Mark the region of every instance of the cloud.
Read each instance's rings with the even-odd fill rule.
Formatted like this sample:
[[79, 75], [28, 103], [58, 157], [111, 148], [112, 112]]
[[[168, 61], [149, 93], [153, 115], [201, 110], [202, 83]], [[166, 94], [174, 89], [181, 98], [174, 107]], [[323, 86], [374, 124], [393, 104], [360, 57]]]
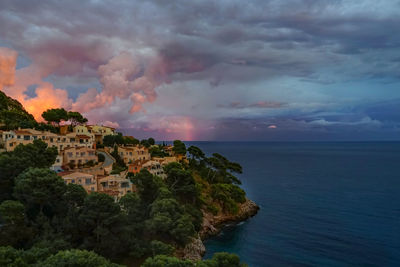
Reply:
[[15, 71], [17, 55], [16, 51], [14, 51], [8, 48], [2, 47], [0, 47], [0, 89], [1, 89], [6, 86], [12, 86], [14, 83], [15, 75]]
[[[200, 132], [209, 138], [224, 137], [224, 133], [246, 134], [233, 123], [239, 121], [243, 129], [248, 126], [249, 132], [266, 133], [289, 131], [327, 131], [337, 134], [336, 129], [362, 128], [371, 131], [382, 128], [396, 130], [398, 109], [395, 104], [387, 106], [375, 103], [400, 98], [398, 89], [400, 82], [398, 52], [400, 45], [400, 38], [395, 29], [400, 22], [398, 1], [363, 1], [253, 0], [245, 2], [237, 0], [206, 1], [138, 1], [114, 2], [106, 0], [84, 2], [75, 0], [64, 2], [46, 0], [38, 2], [5, 0], [0, 2], [0, 46], [10, 47], [0, 49], [0, 89], [28, 105], [39, 117], [40, 109], [49, 106], [71, 108], [82, 112], [93, 122], [109, 121], [120, 126], [153, 131], [173, 137], [172, 125], [179, 125], [177, 118], [188, 117], [194, 126], [193, 136]], [[275, 131], [262, 132], [269, 125], [280, 125]], [[142, 128], [134, 125], [144, 125], [143, 119], [149, 122]], [[162, 124], [169, 132], [159, 129]], [[169, 124], [159, 121], [160, 116]]]

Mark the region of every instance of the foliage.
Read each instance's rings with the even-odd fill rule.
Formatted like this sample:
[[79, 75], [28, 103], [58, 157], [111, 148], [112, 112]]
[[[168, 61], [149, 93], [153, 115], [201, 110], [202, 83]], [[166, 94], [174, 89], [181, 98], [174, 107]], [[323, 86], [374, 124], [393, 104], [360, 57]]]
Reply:
[[159, 255], [163, 255], [172, 256], [175, 250], [176, 249], [172, 246], [161, 241], [155, 240], [154, 240], [150, 242], [150, 245], [153, 257], [154, 256]]
[[88, 121], [86, 117], [85, 119], [79, 112], [69, 111], [67, 114], [67, 118], [70, 122], [72, 126], [76, 126], [77, 125], [86, 123]]
[[52, 124], [58, 126], [61, 121], [65, 121], [68, 120], [68, 112], [63, 108], [57, 108], [53, 109], [49, 109], [43, 112], [42, 114], [42, 118], [48, 122], [50, 124]]
[[179, 140], [175, 140], [174, 142], [173, 140], [173, 150], [175, 154], [181, 155], [185, 155], [186, 153], [186, 146], [183, 142]]
[[33, 248], [29, 250], [19, 250], [15, 249], [10, 246], [0, 247], [0, 266], [11, 267], [40, 266], [51, 267], [55, 266], [66, 267], [72, 266], [81, 267], [95, 267], [99, 266], [108, 267], [115, 267], [122, 266], [110, 262], [110, 261], [96, 254], [96, 253], [83, 250], [77, 250], [77, 249], [61, 251], [54, 255], [51, 255], [50, 250], [46, 248]]
[[16, 178], [16, 182], [14, 190], [14, 194], [17, 199], [24, 203], [28, 210], [28, 214], [35, 217], [39, 212], [44, 214], [49, 217], [51, 217], [62, 209], [63, 203], [62, 196], [66, 190], [66, 186], [62, 178], [58, 177], [55, 172], [48, 169], [34, 168], [30, 168]]
[[8, 130], [17, 129], [18, 127], [25, 128], [33, 128], [37, 123], [32, 115], [27, 112], [24, 108], [18, 101], [7, 96], [7, 95], [0, 91], [0, 124], [4, 124], [3, 129]]
[[0, 245], [11, 245], [15, 247], [23, 247], [24, 244], [28, 242], [31, 237], [32, 239], [32, 231], [30, 227], [26, 226], [25, 208], [23, 204], [18, 201], [6, 200], [0, 204]]
[[151, 155], [151, 157], [164, 157], [169, 155], [161, 148], [163, 147], [158, 145], [158, 146], [155, 145], [153, 146], [149, 149], [149, 151]]
[[127, 167], [125, 163], [121, 157], [120, 156], [118, 152], [118, 147], [116, 146], [114, 146], [113, 153], [112, 151], [111, 155], [116, 161], [113, 165], [113, 170], [119, 171], [118, 173], [126, 169]]
[[240, 263], [240, 259], [237, 255], [224, 252], [220, 253], [215, 253], [211, 259], [202, 261], [193, 262], [193, 261], [177, 259], [178, 258], [171, 257], [164, 255], [158, 255], [154, 257], [147, 259], [142, 266], [145, 267], [205, 267], [246, 267], [247, 265], [243, 263]]
[[11, 152], [0, 153], [0, 201], [7, 199], [11, 199], [12, 189], [14, 185], [14, 179], [21, 173], [30, 167], [49, 168], [54, 163], [58, 153], [56, 148], [47, 148], [47, 144], [40, 140], [35, 140], [32, 144], [24, 145], [20, 144]]
[[114, 147], [116, 145], [125, 145], [125, 140], [121, 133], [116, 134], [118, 135], [108, 135], [104, 136], [103, 141], [104, 146], [110, 147]]
[[97, 157], [98, 155], [98, 161], [100, 162], [104, 162], [105, 160], [105, 156], [103, 154], [99, 153], [98, 153]]

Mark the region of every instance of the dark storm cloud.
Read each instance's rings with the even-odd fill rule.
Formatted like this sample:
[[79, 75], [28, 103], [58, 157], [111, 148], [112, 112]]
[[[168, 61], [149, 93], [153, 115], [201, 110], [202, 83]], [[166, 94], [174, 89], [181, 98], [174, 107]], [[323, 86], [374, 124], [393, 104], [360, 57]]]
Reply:
[[[400, 36], [397, 29], [400, 24], [400, 1], [297, 0], [209, 1], [109, 1], [38, 1], [4, 0], [0, 2], [0, 43], [17, 51], [20, 58], [18, 62], [32, 62], [41, 68], [44, 78], [65, 89], [74, 97], [94, 85], [98, 91], [102, 91], [98, 69], [112, 58], [125, 51], [146, 58], [156, 58], [158, 66], [152, 68], [151, 77], [156, 80], [158, 99], [147, 107], [146, 119], [155, 121], [162, 107], [168, 116], [183, 116], [193, 111], [190, 107], [204, 107], [200, 114], [188, 114], [198, 120], [216, 124], [216, 136], [225, 131], [237, 132], [237, 136], [245, 136], [245, 127], [256, 127], [250, 133], [263, 137], [263, 131], [290, 134], [290, 132], [325, 132], [337, 134], [341, 131], [350, 133], [353, 128], [362, 128], [369, 131], [380, 129], [398, 129], [398, 102], [386, 102], [400, 96], [400, 92], [395, 89], [400, 79]], [[131, 125], [155, 125], [141, 122], [137, 113], [133, 117], [128, 113], [129, 103], [120, 104], [116, 98], [109, 107], [98, 107], [87, 114], [93, 118], [102, 113], [109, 120], [127, 127]], [[191, 105], [175, 105], [175, 101], [182, 98]], [[166, 98], [161, 92], [167, 88], [174, 97]], [[209, 100], [200, 97], [201, 93], [206, 94]], [[245, 124], [238, 130], [236, 124]], [[273, 124], [278, 128], [267, 128]]]

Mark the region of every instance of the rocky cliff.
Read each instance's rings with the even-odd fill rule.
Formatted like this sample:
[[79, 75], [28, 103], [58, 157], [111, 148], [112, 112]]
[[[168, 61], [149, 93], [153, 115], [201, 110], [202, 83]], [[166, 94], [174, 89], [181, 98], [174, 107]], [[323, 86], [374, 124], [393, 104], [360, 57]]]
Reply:
[[205, 247], [202, 241], [210, 237], [218, 234], [226, 224], [234, 222], [240, 223], [238, 222], [244, 221], [253, 216], [258, 212], [259, 208], [256, 203], [251, 200], [247, 199], [243, 204], [239, 204], [239, 209], [238, 213], [234, 214], [222, 214], [214, 215], [208, 212], [203, 211], [203, 220], [202, 227], [197, 238], [193, 238], [192, 242], [187, 245], [182, 251], [178, 251], [177, 255], [185, 259], [195, 260], [199, 260], [202, 258], [206, 251]]

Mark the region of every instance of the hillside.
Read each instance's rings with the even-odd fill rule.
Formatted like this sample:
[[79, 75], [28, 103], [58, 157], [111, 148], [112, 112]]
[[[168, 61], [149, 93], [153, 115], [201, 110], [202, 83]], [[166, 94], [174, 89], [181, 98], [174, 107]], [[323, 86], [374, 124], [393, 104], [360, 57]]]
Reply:
[[31, 127], [36, 124], [34, 117], [25, 110], [21, 103], [14, 99], [8, 96], [4, 93], [0, 91], [0, 124], [1, 128], [8, 129], [14, 129], [19, 127]]

